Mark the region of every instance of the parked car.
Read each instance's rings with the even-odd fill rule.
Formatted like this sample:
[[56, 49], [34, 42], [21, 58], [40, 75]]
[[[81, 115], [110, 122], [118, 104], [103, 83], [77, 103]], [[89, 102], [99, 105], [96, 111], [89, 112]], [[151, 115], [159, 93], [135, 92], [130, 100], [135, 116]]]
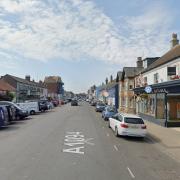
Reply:
[[141, 137], [145, 137], [147, 133], [146, 126], [142, 118], [135, 115], [129, 114], [118, 113], [116, 114], [110, 118], [109, 119], [109, 127], [114, 131], [116, 136], [120, 136], [118, 135], [125, 136], [130, 136]]
[[43, 112], [49, 109], [48, 105], [48, 101], [46, 100], [39, 100], [38, 105], [39, 103], [39, 111]]
[[74, 100], [71, 101], [71, 106], [78, 106], [78, 101], [74, 99]]
[[10, 105], [14, 107], [16, 112], [15, 111], [16, 116], [16, 120], [20, 119], [24, 119], [24, 118], [28, 117], [28, 111], [22, 109], [16, 104], [12, 102], [8, 101], [0, 101], [0, 105]]
[[9, 123], [11, 123], [16, 120], [16, 111], [15, 107], [14, 107], [11, 105], [5, 105], [6, 108], [8, 113], [8, 119]]
[[52, 102], [55, 108], [56, 107], [59, 105], [59, 101], [55, 99], [53, 100], [52, 101]]
[[33, 115], [41, 111], [39, 111], [39, 106], [38, 102], [25, 102], [23, 103], [17, 103], [18, 106], [22, 109], [29, 112], [28, 113], [28, 114]]
[[8, 111], [6, 107], [7, 106], [1, 105], [0, 106], [0, 127], [3, 127], [8, 125], [9, 123]]
[[106, 106], [106, 104], [99, 102], [101, 103], [97, 103], [96, 106], [95, 110], [96, 112], [100, 112], [104, 111], [104, 110]]
[[53, 109], [54, 108], [54, 104], [52, 102], [48, 101], [48, 109]]
[[91, 101], [91, 106], [96, 106], [97, 102], [94, 100]]
[[110, 118], [117, 113], [117, 111], [115, 107], [110, 106], [106, 106], [103, 112], [102, 113], [102, 118], [105, 120], [109, 120], [109, 118]]

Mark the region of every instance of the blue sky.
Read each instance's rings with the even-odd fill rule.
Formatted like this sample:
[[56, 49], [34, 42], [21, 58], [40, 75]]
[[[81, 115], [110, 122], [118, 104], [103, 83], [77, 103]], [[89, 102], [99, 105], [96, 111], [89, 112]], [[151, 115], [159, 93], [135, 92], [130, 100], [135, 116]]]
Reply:
[[128, 1], [124, 0], [27, 0], [0, 0], [0, 68], [1, 70], [0, 75], [10, 74], [22, 77], [29, 74], [37, 81], [49, 75], [60, 75], [64, 81], [66, 90], [71, 90], [75, 92], [84, 92], [93, 84], [101, 84], [107, 76], [109, 78], [111, 74], [115, 77], [117, 72], [125, 66], [135, 66], [137, 56], [147, 57], [148, 56], [160, 56], [170, 49], [171, 34], [174, 32], [180, 36], [180, 23], [179, 21], [180, 13], [179, 9], [180, 5], [180, 0], [132, 0]]

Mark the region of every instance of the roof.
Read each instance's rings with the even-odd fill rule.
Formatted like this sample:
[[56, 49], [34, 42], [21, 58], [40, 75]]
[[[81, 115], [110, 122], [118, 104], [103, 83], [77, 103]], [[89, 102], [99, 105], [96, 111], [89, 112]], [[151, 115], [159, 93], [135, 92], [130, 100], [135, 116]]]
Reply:
[[2, 80], [0, 80], [0, 91], [15, 91], [15, 88], [11, 86], [11, 85], [6, 82]]
[[180, 58], [180, 45], [177, 45], [170, 50], [157, 60], [151, 64], [148, 68], [143, 71], [144, 72], [145, 72], [149, 71], [153, 69], [169, 62], [178, 58], [179, 56]]
[[53, 83], [62, 82], [61, 77], [59, 76], [48, 76], [47, 78], [46, 76], [44, 82], [47, 83]]
[[134, 77], [139, 74], [139, 73], [143, 71], [143, 67], [124, 67], [123, 69], [123, 73], [122, 78], [124, 75], [129, 78], [131, 77]]
[[14, 76], [7, 74], [4, 76], [9, 76], [10, 77], [16, 81], [21, 83], [30, 85], [35, 86], [36, 86], [40, 87], [45, 88], [44, 84], [38, 83], [34, 81], [29, 81], [25, 79]]

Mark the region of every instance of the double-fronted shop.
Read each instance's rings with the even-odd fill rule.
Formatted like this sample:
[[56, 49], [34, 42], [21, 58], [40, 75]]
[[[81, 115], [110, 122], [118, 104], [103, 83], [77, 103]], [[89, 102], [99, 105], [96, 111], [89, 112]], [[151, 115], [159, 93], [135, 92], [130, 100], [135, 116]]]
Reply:
[[173, 80], [175, 81], [171, 81], [160, 83], [145, 87], [135, 88], [134, 91], [136, 103], [136, 113], [137, 113], [146, 119], [153, 122], [163, 126], [169, 127], [173, 127], [180, 126], [180, 80]]

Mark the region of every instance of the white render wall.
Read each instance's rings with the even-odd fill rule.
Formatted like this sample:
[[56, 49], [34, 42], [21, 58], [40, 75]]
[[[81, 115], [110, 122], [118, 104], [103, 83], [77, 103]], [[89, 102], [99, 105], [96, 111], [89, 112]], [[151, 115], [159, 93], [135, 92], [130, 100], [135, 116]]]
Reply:
[[143, 77], [147, 77], [147, 81], [148, 85], [155, 84], [154, 81], [154, 74], [158, 73], [159, 79], [158, 78], [158, 83], [165, 82], [170, 80], [168, 76], [167, 75], [167, 67], [171, 67], [176, 66], [176, 74], [179, 75], [180, 75], [180, 58], [179, 58], [175, 60], [170, 62], [171, 63], [167, 63], [161, 66], [151, 70], [152, 71], [149, 71], [143, 74]]

